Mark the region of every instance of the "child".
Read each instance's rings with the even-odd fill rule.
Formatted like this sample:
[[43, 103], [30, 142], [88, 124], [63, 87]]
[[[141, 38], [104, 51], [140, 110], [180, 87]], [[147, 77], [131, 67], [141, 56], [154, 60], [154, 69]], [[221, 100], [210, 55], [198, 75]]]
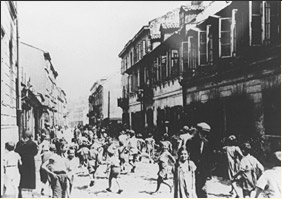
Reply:
[[243, 197], [249, 197], [251, 196], [251, 192], [255, 189], [257, 180], [258, 178], [257, 174], [257, 170], [261, 172], [261, 174], [264, 170], [264, 168], [260, 162], [254, 157], [250, 154], [251, 152], [251, 145], [248, 143], [244, 143], [242, 147], [242, 152], [244, 157], [242, 159], [239, 166], [239, 171], [234, 175], [234, 179], [237, 179], [237, 177], [240, 177], [240, 184], [243, 191]]
[[229, 179], [232, 183], [231, 184], [231, 189], [230, 194], [233, 194], [233, 190], [235, 191], [236, 197], [239, 197], [236, 188], [235, 188], [236, 186], [233, 181], [233, 176], [238, 172], [240, 160], [242, 159], [243, 155], [240, 148], [237, 146], [236, 145], [236, 138], [234, 135], [230, 135], [227, 139], [227, 146], [225, 146], [224, 145], [223, 150], [226, 155], [228, 163], [228, 175]]
[[150, 132], [148, 135], [149, 137], [145, 139], [146, 144], [146, 148], [148, 155], [149, 159], [149, 163], [152, 163], [153, 161], [152, 162], [154, 155], [155, 139], [154, 139], [152, 134]]
[[126, 166], [128, 163], [129, 156], [129, 152], [127, 148], [124, 144], [124, 142], [120, 141], [119, 140], [119, 145], [120, 145], [117, 150], [118, 150], [119, 157], [121, 169], [121, 172], [127, 172], [126, 170]]
[[53, 193], [53, 198], [64, 198], [69, 196], [69, 179], [67, 173], [67, 167], [66, 162], [64, 158], [56, 154], [53, 154], [49, 159], [49, 160], [44, 163], [43, 162], [42, 169], [43, 169], [47, 172], [50, 179], [51, 188]]
[[88, 168], [90, 179], [90, 183], [89, 187], [94, 186], [95, 180], [95, 178], [96, 172], [101, 163], [102, 159], [102, 155], [101, 157], [99, 149], [103, 147], [101, 145], [100, 148], [97, 144], [93, 144], [90, 149], [89, 151], [88, 162], [87, 168]]
[[40, 177], [42, 184], [41, 195], [44, 195], [45, 193], [45, 189], [47, 186], [48, 177], [48, 173], [43, 169], [42, 170], [42, 165], [47, 161], [48, 161], [50, 157], [56, 153], [56, 146], [54, 144], [50, 144], [50, 146], [49, 150], [42, 153], [41, 156], [42, 163], [39, 171], [40, 175]]
[[174, 175], [174, 198], [197, 198], [196, 192], [195, 177], [195, 173], [196, 167], [193, 161], [189, 160], [189, 157], [188, 152], [185, 147], [181, 147], [178, 152], [178, 161], [175, 166]]
[[173, 164], [175, 164], [175, 160], [174, 158], [168, 150], [169, 150], [169, 144], [165, 142], [163, 142], [162, 146], [162, 150], [160, 155], [158, 159], [159, 170], [158, 175], [157, 183], [157, 187], [155, 192], [152, 193], [154, 193], [158, 192], [159, 189], [161, 184], [162, 183], [166, 185], [170, 188], [170, 192], [172, 192], [172, 189], [170, 185], [163, 180], [166, 180], [168, 177], [168, 173], [170, 169], [169, 163], [169, 159]]
[[76, 156], [75, 158], [75, 150], [73, 149], [69, 149], [68, 151], [68, 155], [66, 159], [67, 174], [69, 179], [70, 179], [70, 183], [69, 192], [71, 194], [72, 189], [75, 175], [79, 166], [79, 160]]
[[16, 198], [18, 197], [18, 189], [20, 181], [20, 179], [19, 166], [22, 165], [21, 158], [19, 154], [14, 151], [15, 147], [15, 143], [13, 142], [7, 142], [5, 145], [5, 150], [6, 148], [7, 152], [3, 161], [4, 173], [4, 188], [3, 195], [5, 196], [13, 194], [15, 199]]
[[108, 150], [108, 155], [109, 159], [108, 160], [108, 164], [107, 169], [105, 173], [107, 173], [109, 170], [110, 169], [109, 179], [108, 184], [109, 182], [109, 186], [106, 190], [110, 192], [112, 192], [111, 188], [112, 186], [112, 182], [113, 178], [115, 180], [118, 187], [118, 194], [122, 193], [123, 190], [120, 187], [119, 180], [118, 182], [118, 177], [120, 173], [120, 163], [118, 155], [116, 149], [115, 149], [111, 148], [113, 149]]
[[264, 172], [260, 178], [259, 179], [256, 185], [256, 199], [263, 191], [265, 198], [281, 198], [281, 151], [278, 151], [274, 153], [272, 157], [272, 168]]

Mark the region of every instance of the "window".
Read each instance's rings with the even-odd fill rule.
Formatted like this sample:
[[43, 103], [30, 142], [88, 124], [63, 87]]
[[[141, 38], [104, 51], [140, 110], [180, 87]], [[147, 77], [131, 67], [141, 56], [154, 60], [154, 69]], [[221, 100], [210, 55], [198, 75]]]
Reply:
[[194, 69], [196, 68], [197, 64], [197, 41], [194, 37], [190, 36], [188, 36], [188, 66], [189, 70]]
[[144, 39], [142, 42], [142, 57], [145, 56], [145, 55], [147, 51], [146, 42]]
[[134, 59], [133, 54], [133, 52], [130, 52], [130, 67], [133, 66]]
[[5, 32], [2, 26], [1, 27], [1, 38], [2, 40], [5, 34]]
[[250, 45], [260, 45], [262, 44], [263, 28], [262, 30], [263, 14], [263, 6], [262, 1], [249, 1], [249, 7], [250, 23], [250, 37], [251, 37], [250, 41]]
[[161, 81], [161, 68], [160, 57], [157, 57], [157, 81]]
[[198, 37], [199, 53], [198, 61], [199, 65], [203, 65], [207, 63], [207, 33], [205, 32], [199, 32], [198, 35], [199, 33]]
[[183, 72], [189, 71], [188, 70], [188, 42], [182, 42], [182, 52], [183, 68]]
[[171, 50], [171, 72], [172, 76], [176, 76], [179, 75], [179, 57], [178, 50]]
[[152, 78], [153, 84], [155, 84], [158, 80], [158, 66], [157, 59], [155, 59], [153, 63]]
[[220, 19], [219, 20], [219, 26], [220, 30], [219, 35], [219, 43], [220, 41], [219, 48], [219, 53], [220, 57], [230, 57], [231, 55], [231, 22], [232, 22], [231, 18], [222, 18]]
[[230, 18], [220, 18], [219, 21], [219, 57], [230, 57], [235, 55], [233, 53], [237, 52], [236, 51], [236, 17], [237, 9], [233, 9], [232, 12], [232, 17]]
[[166, 71], [167, 73], [166, 66], [167, 60], [167, 56], [166, 55], [162, 55], [161, 58], [161, 80], [164, 80], [167, 76]]
[[207, 25], [207, 34], [206, 32], [207, 40], [207, 59], [208, 63], [212, 64], [213, 62], [213, 37], [211, 29], [211, 25]]
[[280, 28], [281, 22], [281, 1], [271, 1], [269, 2], [265, 2], [265, 35], [266, 43], [269, 44], [269, 43], [273, 44], [277, 43], [281, 43], [281, 26]]

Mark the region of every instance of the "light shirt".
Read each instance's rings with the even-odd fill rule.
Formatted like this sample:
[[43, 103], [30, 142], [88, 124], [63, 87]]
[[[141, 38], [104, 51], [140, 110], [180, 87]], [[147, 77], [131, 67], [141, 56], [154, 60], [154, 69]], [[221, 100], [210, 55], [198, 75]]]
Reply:
[[265, 195], [269, 197], [270, 198], [281, 198], [281, 167], [275, 167], [271, 169], [264, 172], [257, 182], [256, 186], [264, 191]]

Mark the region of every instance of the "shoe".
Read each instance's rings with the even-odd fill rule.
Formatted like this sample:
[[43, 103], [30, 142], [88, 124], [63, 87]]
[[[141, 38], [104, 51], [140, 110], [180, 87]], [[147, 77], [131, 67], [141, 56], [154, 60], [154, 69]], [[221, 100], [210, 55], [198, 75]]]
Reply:
[[122, 188], [121, 190], [120, 188], [117, 193], [120, 194], [123, 192]]
[[113, 191], [109, 188], [105, 189], [109, 192], [111, 192]]
[[93, 184], [96, 182], [92, 181], [91, 181], [89, 186], [91, 187], [95, 185]]

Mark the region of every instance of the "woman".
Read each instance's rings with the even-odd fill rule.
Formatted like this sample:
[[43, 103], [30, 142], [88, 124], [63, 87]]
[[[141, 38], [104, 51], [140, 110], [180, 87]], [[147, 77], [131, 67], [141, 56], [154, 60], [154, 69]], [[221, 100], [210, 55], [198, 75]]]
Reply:
[[195, 177], [195, 171], [197, 167], [195, 165], [193, 161], [189, 160], [189, 158], [188, 151], [183, 147], [181, 147], [178, 152], [178, 157], [179, 157], [178, 161], [175, 166], [174, 175], [174, 198], [197, 198], [196, 192]]
[[22, 189], [29, 189], [30, 193], [31, 191], [36, 188], [35, 162], [34, 157], [38, 152], [38, 148], [37, 144], [33, 141], [31, 140], [32, 136], [32, 134], [30, 131], [26, 131], [23, 136], [21, 140], [17, 143], [15, 150], [15, 152], [19, 153], [20, 157], [21, 155], [22, 164], [20, 168], [20, 175], [21, 173], [20, 184], [19, 197], [21, 197], [21, 193]]

